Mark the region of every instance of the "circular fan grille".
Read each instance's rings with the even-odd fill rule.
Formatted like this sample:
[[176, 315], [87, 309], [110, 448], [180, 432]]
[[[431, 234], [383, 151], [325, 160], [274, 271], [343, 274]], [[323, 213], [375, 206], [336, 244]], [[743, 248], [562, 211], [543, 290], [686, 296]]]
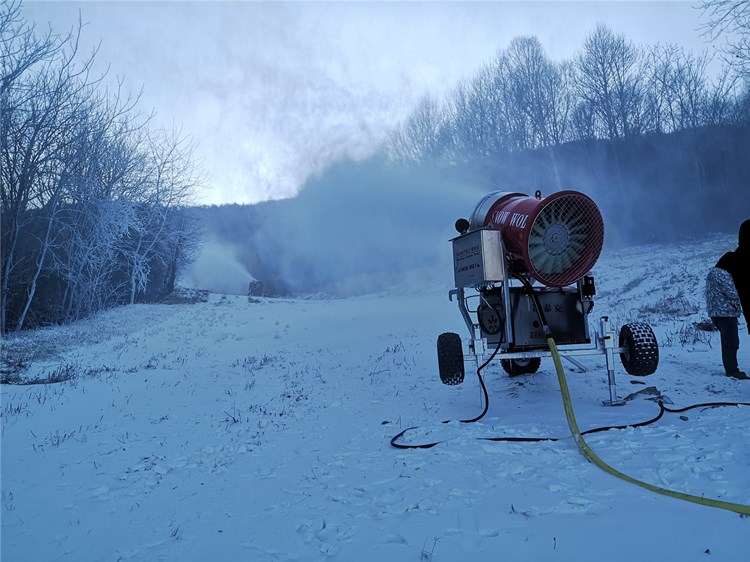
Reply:
[[564, 286], [575, 282], [589, 271], [598, 259], [603, 241], [603, 223], [597, 207], [588, 197], [575, 194], [570, 194], [550, 200], [545, 204], [534, 219], [528, 238], [528, 259], [533, 270], [532, 274], [543, 283], [550, 286]]

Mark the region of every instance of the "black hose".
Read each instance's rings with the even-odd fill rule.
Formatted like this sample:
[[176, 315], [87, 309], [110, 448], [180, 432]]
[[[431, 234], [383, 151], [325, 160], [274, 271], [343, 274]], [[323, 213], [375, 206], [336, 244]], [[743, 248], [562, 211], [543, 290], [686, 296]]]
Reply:
[[[701, 408], [709, 408], [731, 406], [750, 406], [750, 403], [738, 402], [719, 402], [695, 404], [681, 408], [668, 408], [659, 400], [659, 412], [655, 417], [645, 421], [631, 424], [604, 426], [582, 431], [580, 435], [586, 435], [611, 430], [620, 430], [635, 427], [643, 427], [654, 423], [660, 420], [663, 416], [665, 412], [672, 413], [681, 413], [692, 409]], [[498, 442], [532, 442], [559, 441], [564, 438], [550, 437], [513, 437], [499, 436], [497, 437], [478, 437], [476, 440]], [[445, 441], [439, 441], [425, 444], [409, 445], [398, 443], [398, 440], [407, 432], [417, 427], [411, 427], [404, 430], [392, 438], [390, 443], [394, 448], [403, 449], [423, 449], [430, 448]]]
[[[484, 402], [484, 407], [482, 412], [475, 418], [464, 420], [458, 420], [462, 423], [473, 423], [478, 421], [486, 415], [489, 405], [489, 397], [483, 377], [481, 373], [485, 367], [491, 363], [499, 351], [503, 337], [499, 337], [497, 346], [494, 351], [486, 362], [477, 368], [477, 375], [483, 392]], [[514, 273], [513, 276], [520, 280], [525, 286], [527, 292], [534, 301], [542, 323], [545, 330], [545, 336], [549, 335], [550, 330], [547, 324], [546, 319], [537, 297], [530, 283], [522, 276]], [[448, 423], [452, 420], [444, 420], [443, 423]]]
[[[478, 367], [477, 374], [483, 394], [484, 407], [481, 413], [475, 418], [463, 420], [459, 420], [460, 423], [473, 423], [483, 418], [487, 414], [489, 403], [489, 397], [487, 389], [481, 373], [484, 368], [492, 361], [499, 351], [502, 339], [501, 339], [488, 360]], [[390, 443], [394, 448], [405, 449], [428, 449], [443, 442], [441, 441], [417, 445], [404, 445], [396, 442], [407, 432], [417, 427], [410, 427], [405, 429], [391, 439]], [[449, 423], [453, 420], [445, 420], [441, 423]]]
[[750, 403], [738, 402], [714, 402], [710, 403], [704, 403], [696, 404], [682, 408], [676, 409], [672, 409], [664, 406], [664, 410], [671, 413], [681, 413], [692, 409], [699, 408], [708, 408], [728, 406], [750, 406]]
[[[482, 374], [483, 369], [493, 360], [499, 351], [501, 345], [502, 337], [498, 342], [498, 343], [494, 351], [491, 355], [488, 360], [478, 367], [477, 374], [483, 393], [484, 403], [484, 407], [481, 413], [475, 418], [463, 420], [458, 420], [462, 423], [473, 423], [483, 418], [487, 413], [489, 405], [489, 396]], [[448, 423], [452, 420], [445, 420], [441, 423]]]
[[[486, 415], [489, 407], [489, 395], [481, 372], [495, 357], [500, 349], [503, 337], [499, 337], [497, 346], [487, 361], [477, 368], [477, 374], [483, 394], [484, 407], [481, 413], [474, 418], [463, 420], [459, 420], [460, 423], [473, 423], [478, 421]], [[545, 336], [548, 336], [550, 331], [547, 325], [545, 316], [533, 288], [526, 278], [519, 274], [514, 274], [511, 275], [521, 281], [530, 297], [533, 299], [545, 331]], [[396, 441], [408, 431], [416, 428], [412, 427], [406, 429], [395, 436], [391, 439], [390, 443], [393, 447], [406, 449], [413, 448], [430, 448], [440, 443], [438, 442], [412, 446], [398, 444]], [[453, 420], [445, 420], [441, 423], [449, 423]], [[517, 440], [527, 441], [527, 438], [518, 438]], [[497, 438], [487, 438], [494, 441]]]

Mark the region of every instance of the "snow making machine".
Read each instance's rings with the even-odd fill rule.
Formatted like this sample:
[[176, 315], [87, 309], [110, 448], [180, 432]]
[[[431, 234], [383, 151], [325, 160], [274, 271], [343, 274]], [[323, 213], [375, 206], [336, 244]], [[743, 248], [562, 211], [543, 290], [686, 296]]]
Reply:
[[466, 342], [457, 333], [443, 333], [438, 337], [437, 346], [439, 374], [443, 384], [452, 385], [463, 383], [465, 361], [475, 361], [480, 366], [486, 355], [496, 353], [502, 367], [510, 376], [536, 373], [543, 358], [552, 356], [547, 338], [552, 336], [561, 357], [586, 370], [576, 356], [601, 355], [605, 357], [608, 374], [609, 398], [604, 404], [622, 404], [617, 397], [614, 373], [615, 355], [619, 355], [623, 366], [630, 375], [643, 376], [652, 374], [657, 368], [659, 355], [657, 341], [648, 323], [634, 322], [623, 325], [616, 339], [608, 317], [601, 317], [594, 333], [590, 334], [588, 318], [594, 306], [595, 284], [590, 272], [600, 255], [604, 237], [603, 221], [597, 205], [583, 193], [567, 190], [543, 198], [539, 191], [532, 197], [522, 193], [496, 191], [488, 194], [477, 204], [469, 219], [459, 219], [455, 224], [460, 236], [452, 239], [455, 287], [449, 293], [450, 300], [455, 299], [469, 333]]

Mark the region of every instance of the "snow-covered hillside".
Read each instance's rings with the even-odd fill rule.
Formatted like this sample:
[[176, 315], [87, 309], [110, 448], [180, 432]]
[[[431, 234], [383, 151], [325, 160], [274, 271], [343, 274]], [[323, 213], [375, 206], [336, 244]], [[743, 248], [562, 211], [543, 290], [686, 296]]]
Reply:
[[[458, 309], [447, 297], [452, 272], [435, 272], [434, 277], [389, 292], [345, 299], [258, 299], [210, 293], [204, 303], [139, 305], [112, 310], [78, 324], [3, 337], [3, 369], [14, 368], [24, 381], [49, 384], [2, 384], [2, 561], [209, 561], [323, 560], [414, 561], [746, 560], [750, 552], [750, 518], [656, 494], [613, 477], [581, 457], [569, 434], [552, 361], [544, 360], [538, 374], [510, 379], [496, 363], [484, 371], [490, 398], [489, 414], [476, 424], [440, 423], [475, 416], [483, 409], [478, 381], [471, 373], [460, 387], [445, 387], [438, 381], [435, 340], [442, 331], [465, 332]], [[638, 319], [651, 322], [660, 344], [660, 366], [654, 375], [637, 381], [617, 367], [618, 393], [628, 401], [622, 408], [601, 405], [608, 396], [603, 358], [583, 357], [587, 373], [565, 366], [580, 429], [639, 422], [657, 415], [656, 394], [677, 407], [716, 401], [750, 402], [750, 383], [723, 376], [716, 332], [697, 331], [692, 324], [704, 320], [703, 281], [706, 269], [735, 244], [734, 236], [717, 236], [706, 240], [605, 251], [594, 270], [598, 293], [591, 321], [608, 314], [615, 325]], [[588, 435], [587, 442], [605, 460], [620, 471], [660, 487], [750, 505], [750, 408], [739, 406], [669, 414], [653, 425]], [[412, 425], [405, 442], [446, 441], [432, 449], [399, 451], [388, 444], [393, 435]], [[488, 442], [476, 437], [504, 436], [560, 436], [561, 441], [534, 443]], [[750, 370], [750, 338], [741, 322], [740, 366]]]

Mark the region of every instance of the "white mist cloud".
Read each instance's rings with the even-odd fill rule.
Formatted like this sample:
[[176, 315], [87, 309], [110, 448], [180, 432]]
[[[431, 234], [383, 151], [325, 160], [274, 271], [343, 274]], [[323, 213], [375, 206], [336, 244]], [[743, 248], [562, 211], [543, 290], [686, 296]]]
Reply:
[[205, 289], [219, 293], [242, 295], [248, 294], [248, 285], [254, 278], [241, 263], [237, 260], [234, 249], [231, 245], [208, 239], [204, 244], [198, 257], [187, 272], [179, 280], [180, 285], [188, 288]]
[[306, 184], [298, 197], [267, 213], [254, 238], [248, 242], [258, 253], [261, 261], [275, 280], [294, 292], [327, 292], [346, 295], [402, 287], [406, 279], [415, 286], [444, 281], [452, 283], [451, 248], [449, 239], [457, 235], [453, 225], [458, 217], [468, 217], [487, 187], [451, 179], [432, 170], [405, 170], [390, 168], [373, 159], [363, 162], [340, 162]]

